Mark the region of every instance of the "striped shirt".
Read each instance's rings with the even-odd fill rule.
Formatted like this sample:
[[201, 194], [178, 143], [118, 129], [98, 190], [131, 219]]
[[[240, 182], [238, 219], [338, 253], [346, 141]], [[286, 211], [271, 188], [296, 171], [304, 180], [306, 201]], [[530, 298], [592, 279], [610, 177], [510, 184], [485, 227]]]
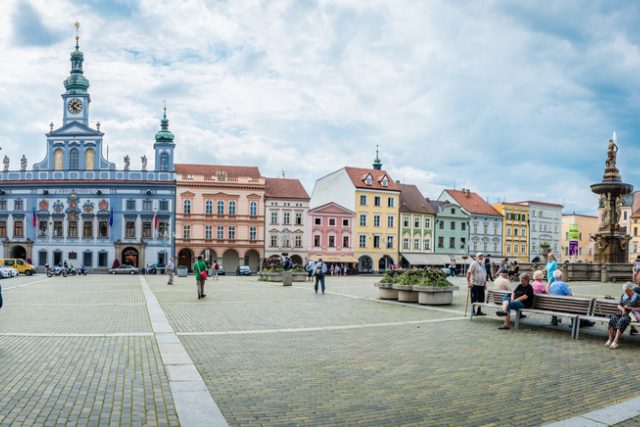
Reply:
[[468, 272], [470, 275], [471, 283], [475, 286], [484, 286], [486, 283], [486, 271], [483, 264], [482, 264], [476, 260], [471, 263]]

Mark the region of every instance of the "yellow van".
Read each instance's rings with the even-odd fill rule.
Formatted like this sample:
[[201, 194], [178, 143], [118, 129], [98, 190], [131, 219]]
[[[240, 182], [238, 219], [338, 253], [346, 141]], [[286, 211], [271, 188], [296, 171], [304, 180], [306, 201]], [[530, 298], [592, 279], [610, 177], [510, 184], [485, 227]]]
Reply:
[[18, 272], [29, 276], [35, 273], [34, 265], [33, 266], [22, 259], [8, 258], [0, 259], [0, 266], [15, 268]]

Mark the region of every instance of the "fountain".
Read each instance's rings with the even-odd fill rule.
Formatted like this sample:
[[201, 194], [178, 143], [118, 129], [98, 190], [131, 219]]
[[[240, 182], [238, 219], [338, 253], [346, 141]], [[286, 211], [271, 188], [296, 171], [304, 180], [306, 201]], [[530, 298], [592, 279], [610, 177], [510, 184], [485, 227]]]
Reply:
[[600, 200], [598, 232], [590, 238], [595, 242], [594, 262], [603, 264], [608, 263], [628, 263], [628, 243], [631, 237], [620, 227], [619, 222], [622, 208], [623, 196], [633, 191], [633, 186], [622, 182], [619, 171], [616, 166], [616, 158], [618, 150], [615, 130], [608, 144], [608, 151], [604, 176], [602, 182], [591, 185], [592, 191], [599, 195]]

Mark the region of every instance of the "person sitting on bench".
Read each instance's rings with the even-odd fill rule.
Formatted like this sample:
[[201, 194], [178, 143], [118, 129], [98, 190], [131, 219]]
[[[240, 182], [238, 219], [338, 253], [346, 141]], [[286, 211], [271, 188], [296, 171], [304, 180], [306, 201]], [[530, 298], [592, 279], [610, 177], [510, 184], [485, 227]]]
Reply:
[[514, 280], [517, 278], [518, 278], [519, 272], [519, 268], [520, 268], [517, 262], [518, 261], [513, 260], [511, 268], [512, 268], [509, 272], [510, 279], [512, 276]]
[[505, 323], [497, 329], [506, 330], [510, 329], [510, 310], [514, 309], [518, 310], [531, 307], [533, 303], [534, 293], [531, 284], [529, 283], [530, 279], [528, 274], [523, 273], [519, 275], [520, 283], [509, 297], [509, 299], [505, 298], [502, 305], [502, 310], [498, 310], [496, 314], [499, 316], [505, 316]]
[[623, 292], [618, 305], [619, 312], [611, 317], [609, 321], [609, 338], [605, 344], [605, 346], [613, 350], [619, 346], [618, 341], [631, 321], [629, 314], [634, 307], [640, 307], [640, 295], [634, 292], [634, 284], [631, 282], [627, 282], [622, 286]]

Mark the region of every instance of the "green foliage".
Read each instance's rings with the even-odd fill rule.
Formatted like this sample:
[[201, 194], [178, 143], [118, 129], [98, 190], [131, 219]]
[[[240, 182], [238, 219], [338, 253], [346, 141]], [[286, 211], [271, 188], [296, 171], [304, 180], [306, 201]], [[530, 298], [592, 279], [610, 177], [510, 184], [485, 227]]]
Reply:
[[453, 285], [446, 279], [445, 275], [440, 268], [423, 268], [425, 269], [387, 271], [381, 280], [381, 283], [389, 283], [391, 284], [420, 286], [431, 287], [448, 287]]

